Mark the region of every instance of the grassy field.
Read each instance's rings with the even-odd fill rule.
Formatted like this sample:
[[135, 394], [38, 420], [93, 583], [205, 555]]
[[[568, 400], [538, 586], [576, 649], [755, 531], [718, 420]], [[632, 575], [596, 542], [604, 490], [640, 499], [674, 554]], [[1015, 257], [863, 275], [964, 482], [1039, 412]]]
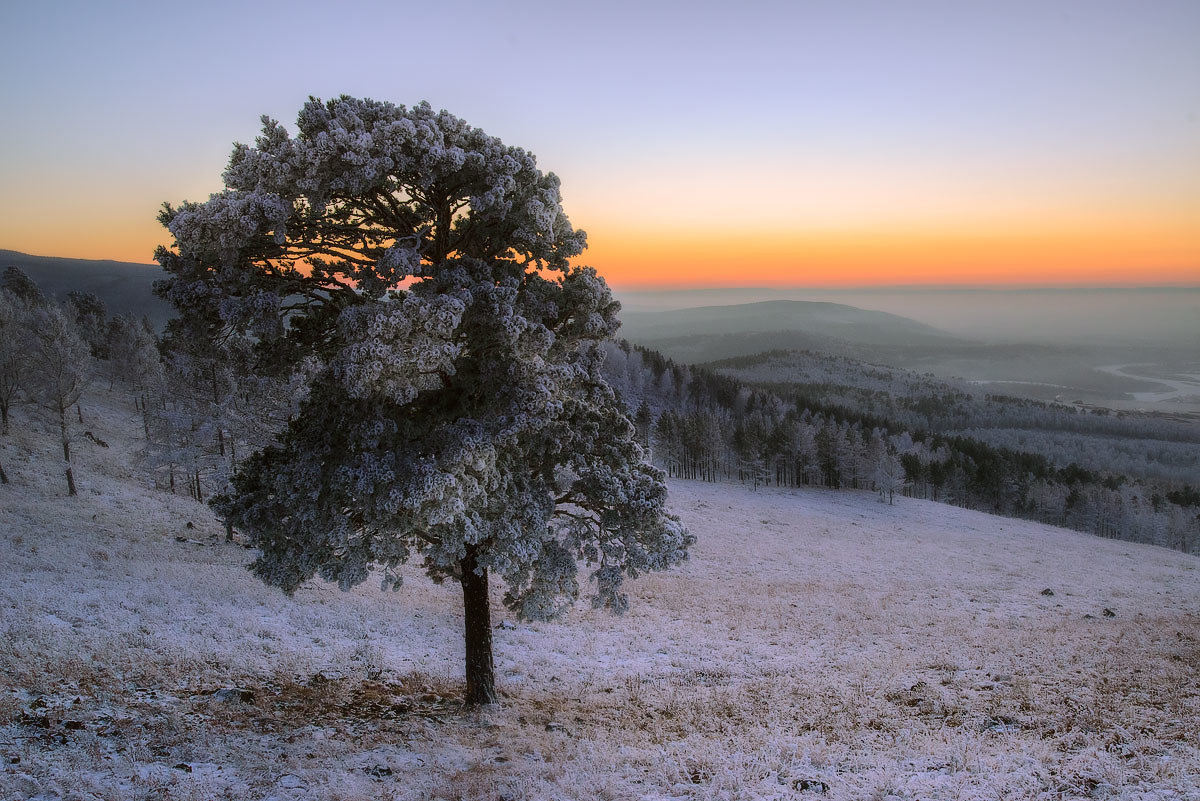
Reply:
[[85, 427], [111, 446], [77, 443], [80, 497], [67, 499], [55, 437], [21, 410], [1, 456], [13, 483], [0, 488], [0, 797], [94, 799], [925, 799], [1200, 798], [1200, 559], [911, 499], [887, 506], [868, 493], [780, 490], [681, 482], [671, 484], [672, 505], [699, 539], [684, 567], [632, 582], [632, 611], [620, 619], [579, 604], [563, 622], [530, 625], [496, 614], [496, 656], [502, 703], [481, 714], [459, 709], [462, 648], [458, 591], [409, 571], [400, 594], [382, 593], [369, 583], [348, 593], [314, 582], [289, 599], [262, 585], [244, 569], [251, 552], [222, 540], [224, 531], [203, 505], [154, 489], [133, 466], [139, 422], [120, 396], [107, 394], [84, 405]]

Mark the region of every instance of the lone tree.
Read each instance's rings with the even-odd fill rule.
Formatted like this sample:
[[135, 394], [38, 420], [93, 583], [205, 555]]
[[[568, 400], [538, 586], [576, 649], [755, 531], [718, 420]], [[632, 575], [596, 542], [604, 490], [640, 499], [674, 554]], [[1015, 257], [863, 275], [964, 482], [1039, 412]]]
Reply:
[[193, 331], [215, 338], [255, 336], [256, 370], [277, 376], [296, 371], [311, 375], [306, 398], [276, 441], [243, 462], [213, 507], [262, 551], [251, 570], [289, 593], [316, 574], [349, 590], [376, 570], [384, 587], [400, 588], [400, 566], [418, 556], [434, 581], [457, 580], [463, 591], [468, 705], [496, 701], [488, 585], [492, 572], [503, 578], [506, 606], [528, 619], [560, 615], [579, 594], [578, 562], [592, 567], [593, 604], [621, 612], [627, 605], [621, 580], [682, 562], [693, 539], [666, 507], [663, 474], [646, 463], [632, 425], [601, 374], [602, 342], [616, 331], [618, 306], [594, 269], [568, 264], [587, 244], [561, 210], [558, 178], [538, 171], [534, 157], [423, 103], [411, 108], [344, 96], [326, 103], [311, 98], [299, 114], [296, 138], [267, 117], [255, 146], [236, 145], [224, 177], [226, 189], [204, 202], [164, 207], [160, 217], [175, 239], [175, 249], [160, 248], [155, 256], [171, 277], [158, 286]]

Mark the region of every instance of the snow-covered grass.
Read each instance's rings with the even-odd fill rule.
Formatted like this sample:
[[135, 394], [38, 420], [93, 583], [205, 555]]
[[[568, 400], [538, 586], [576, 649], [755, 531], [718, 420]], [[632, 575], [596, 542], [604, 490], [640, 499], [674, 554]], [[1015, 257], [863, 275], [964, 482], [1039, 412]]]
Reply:
[[1200, 559], [907, 498], [885, 506], [868, 493], [759, 489], [677, 481], [671, 487], [672, 505], [699, 539], [683, 568], [633, 581], [631, 612], [619, 619], [581, 604], [562, 623], [530, 624], [504, 620], [494, 634], [502, 704], [480, 715], [458, 709], [462, 653], [458, 591], [409, 571], [398, 595], [368, 584], [347, 593], [313, 582], [288, 600], [247, 573], [248, 551], [222, 541], [223, 530], [203, 505], [154, 489], [131, 467], [140, 423], [122, 396], [103, 394], [84, 405], [85, 427], [112, 447], [76, 444], [79, 497], [68, 499], [55, 439], [20, 410], [0, 455], [13, 483], [0, 490], [0, 798], [555, 799], [787, 799], [1200, 798]]

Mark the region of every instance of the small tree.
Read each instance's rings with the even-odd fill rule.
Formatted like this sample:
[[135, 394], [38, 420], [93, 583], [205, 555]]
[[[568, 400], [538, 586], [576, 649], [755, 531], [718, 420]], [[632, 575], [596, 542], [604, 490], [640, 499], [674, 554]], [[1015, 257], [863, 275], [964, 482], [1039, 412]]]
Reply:
[[66, 307], [73, 319], [81, 336], [88, 344], [94, 357], [99, 358], [107, 358], [107, 307], [103, 300], [93, 293], [80, 291], [70, 291], [67, 296]]
[[110, 381], [110, 387], [117, 379], [125, 382], [135, 392], [135, 405], [140, 409], [146, 406], [147, 393], [161, 387], [165, 375], [157, 342], [153, 334], [133, 315], [126, 314], [113, 317], [108, 322], [105, 343], [105, 348], [109, 356], [106, 368]]
[[10, 293], [27, 304], [33, 306], [44, 306], [47, 302], [42, 290], [26, 273], [16, 266], [8, 266], [0, 280], [0, 288]]
[[889, 505], [894, 504], [894, 492], [902, 492], [909, 484], [906, 477], [905, 469], [899, 456], [893, 452], [889, 452], [875, 469], [874, 480], [879, 492], [881, 503], [886, 495]]
[[646, 399], [643, 399], [640, 404], [636, 413], [634, 422], [639, 442], [649, 455], [650, 449], [651, 432], [654, 421], [653, 413]]
[[172, 277], [159, 287], [187, 319], [221, 337], [254, 334], [258, 373], [287, 376], [306, 359], [317, 364], [307, 398], [274, 444], [250, 456], [214, 506], [262, 551], [252, 570], [289, 593], [315, 574], [350, 589], [379, 568], [384, 587], [400, 587], [400, 566], [419, 554], [430, 577], [462, 584], [468, 704], [495, 701], [488, 583], [493, 572], [507, 584], [505, 603], [520, 615], [541, 620], [561, 613], [578, 595], [577, 561], [592, 565], [596, 605], [623, 611], [622, 577], [668, 567], [684, 559], [692, 537], [666, 509], [662, 473], [649, 466], [614, 393], [601, 376], [602, 342], [616, 330], [618, 305], [593, 269], [568, 264], [586, 245], [561, 210], [558, 178], [538, 171], [533, 155], [506, 145], [445, 112], [344, 97], [325, 104], [311, 99], [299, 114], [297, 138], [268, 118], [255, 147], [237, 145], [224, 176], [227, 188], [204, 203], [165, 208], [161, 218], [175, 239], [176, 250], [160, 249], [156, 257]]
[[34, 325], [35, 360], [36, 370], [34, 374], [35, 394], [40, 404], [55, 416], [59, 425], [69, 496], [77, 495], [71, 456], [71, 428], [67, 413], [79, 401], [91, 379], [90, 348], [80, 335], [72, 321], [56, 306], [46, 306], [37, 310]]
[[31, 339], [32, 313], [29, 305], [7, 290], [0, 290], [0, 427], [5, 435], [9, 432], [10, 410], [28, 384], [31, 364]]

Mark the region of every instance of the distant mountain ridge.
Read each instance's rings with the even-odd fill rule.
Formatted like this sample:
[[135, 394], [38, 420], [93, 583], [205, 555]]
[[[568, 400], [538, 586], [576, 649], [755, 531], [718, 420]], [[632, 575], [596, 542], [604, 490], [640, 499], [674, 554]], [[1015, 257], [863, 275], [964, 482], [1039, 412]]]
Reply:
[[639, 311], [622, 313], [621, 335], [631, 341], [657, 348], [686, 361], [707, 361], [779, 349], [835, 349], [839, 346], [944, 346], [959, 341], [952, 334], [899, 315], [825, 301], [769, 300], [750, 303], [649, 312]]
[[[659, 347], [691, 360], [704, 361], [783, 348], [813, 348], [836, 349], [840, 345], [939, 345], [954, 341], [953, 335], [899, 315], [825, 301], [769, 300], [732, 305], [698, 307], [659, 312], [633, 311], [622, 313], [622, 336], [636, 342]], [[28, 274], [48, 295], [63, 299], [70, 290], [92, 292], [102, 299], [112, 313], [130, 313], [147, 316], [160, 328], [176, 314], [171, 306], [153, 294], [153, 283], [165, 276], [158, 265], [29, 255], [18, 251], [0, 250], [0, 271], [13, 264]]]
[[[681, 334], [699, 324], [705, 325], [708, 333], [745, 333], [781, 330], [810, 330], [814, 333], [845, 339], [858, 333], [870, 337], [883, 328], [890, 332], [902, 331], [910, 335], [944, 338], [950, 334], [903, 316], [826, 301], [767, 300], [740, 304], [705, 306], [654, 312], [626, 312], [623, 316], [627, 328], [634, 328], [653, 336], [672, 336]], [[823, 326], [833, 326], [838, 330], [830, 331]]]
[[10, 266], [16, 266], [36, 282], [45, 294], [62, 299], [71, 291], [91, 292], [101, 298], [107, 306], [110, 314], [132, 313], [138, 316], [147, 316], [160, 329], [175, 313], [173, 307], [153, 294], [153, 282], [166, 276], [158, 265], [132, 263], [109, 260], [93, 260], [37, 256], [10, 250], [0, 250], [0, 272]]

